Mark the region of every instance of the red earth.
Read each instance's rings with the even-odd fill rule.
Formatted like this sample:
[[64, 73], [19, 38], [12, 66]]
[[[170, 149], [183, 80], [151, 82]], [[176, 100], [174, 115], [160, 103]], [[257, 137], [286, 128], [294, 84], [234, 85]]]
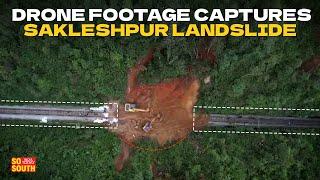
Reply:
[[[158, 143], [160, 147], [164, 147], [166, 144], [171, 143], [178, 142], [186, 138], [193, 131], [193, 107], [197, 101], [198, 93], [200, 86], [199, 80], [195, 77], [192, 76], [176, 78], [169, 81], [156, 84], [138, 84], [138, 74], [145, 70], [146, 66], [153, 60], [155, 49], [150, 49], [147, 55], [143, 58], [133, 67], [128, 71], [128, 84], [126, 94], [126, 102], [136, 104], [139, 109], [148, 109], [148, 112], [126, 112], [123, 105], [119, 107], [119, 125], [115, 132], [122, 141], [122, 151], [116, 160], [115, 164], [117, 171], [121, 171], [125, 163], [130, 156], [130, 150], [136, 141], [145, 138], [150, 139]], [[195, 118], [197, 129], [206, 125], [207, 124], [207, 120], [206, 116], [198, 116]], [[146, 132], [142, 129], [145, 124], [151, 121], [152, 123], [152, 129], [148, 132]]]

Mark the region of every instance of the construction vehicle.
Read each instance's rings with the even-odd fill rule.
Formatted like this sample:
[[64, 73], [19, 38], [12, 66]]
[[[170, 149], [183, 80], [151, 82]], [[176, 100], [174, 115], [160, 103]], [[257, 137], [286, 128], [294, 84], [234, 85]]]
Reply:
[[146, 132], [149, 132], [152, 128], [152, 122], [150, 121], [148, 121], [143, 127], [142, 129]]
[[137, 105], [135, 104], [130, 103], [126, 103], [125, 106], [125, 111], [128, 112], [149, 112], [149, 108], [145, 109], [141, 109], [137, 108]]
[[[130, 103], [126, 103], [125, 106], [125, 111], [128, 112], [149, 112], [149, 108], [145, 109], [141, 109], [137, 108], [137, 105], [135, 104]], [[152, 121], [148, 121], [143, 127], [143, 129], [142, 127], [143, 131], [148, 132], [152, 129], [152, 124], [151, 126]]]
[[161, 121], [161, 115], [159, 112], [156, 116], [149, 121], [147, 121], [145, 125], [144, 125], [142, 129], [146, 132], [149, 132], [152, 128], [152, 123], [155, 121]]

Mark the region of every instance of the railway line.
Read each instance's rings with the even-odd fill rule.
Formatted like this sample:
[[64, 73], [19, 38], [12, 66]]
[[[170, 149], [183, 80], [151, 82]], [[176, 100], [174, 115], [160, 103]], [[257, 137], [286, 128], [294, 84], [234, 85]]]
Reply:
[[[118, 123], [117, 107], [113, 105], [104, 105], [106, 106], [94, 107], [76, 107], [64, 106], [60, 107], [52, 106], [0, 106], [0, 121], [4, 122], [10, 120], [19, 120], [23, 121], [34, 120], [47, 123], [48, 122], [73, 122], [92, 123], [111, 124]], [[262, 116], [240, 115], [233, 115], [211, 114], [210, 115], [208, 126], [213, 127], [233, 127], [237, 126], [248, 127], [275, 127], [298, 128], [320, 128], [320, 118], [318, 117], [303, 118], [295, 117], [278, 117]]]
[[79, 122], [92, 123], [99, 122], [97, 123], [109, 122], [111, 118], [113, 120], [117, 117], [116, 107], [113, 105], [107, 105], [99, 107], [73, 107], [67, 106], [63, 107], [43, 106], [0, 106], [0, 121], [13, 120], [38, 120], [42, 122], [55, 121], [61, 121], [72, 122], [74, 121]]
[[217, 127], [230, 126], [256, 127], [278, 127], [299, 128], [320, 128], [320, 118], [316, 117], [305, 118], [293, 117], [279, 117], [261, 116], [239, 115], [229, 115], [211, 114], [210, 117], [209, 122], [209, 126]]

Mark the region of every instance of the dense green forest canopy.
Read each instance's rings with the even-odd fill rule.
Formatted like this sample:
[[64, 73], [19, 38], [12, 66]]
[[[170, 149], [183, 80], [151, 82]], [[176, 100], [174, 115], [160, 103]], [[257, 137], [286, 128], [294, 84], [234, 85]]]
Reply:
[[[211, 83], [202, 85], [198, 105], [270, 107], [303, 107], [318, 108], [320, 104], [320, 70], [310, 73], [301, 72], [300, 67], [303, 62], [320, 54], [320, 43], [319, 31], [320, 6], [318, 1], [274, 0], [263, 2], [256, 0], [249, 1], [243, 0], [235, 2], [218, 0], [212, 1], [198, 1], [140, 0], [136, 1], [126, 0], [122, 1], [88, 0], [41, 1], [37, 0], [23, 1], [18, 0], [8, 1], [0, 1], [0, 99], [86, 101], [105, 102], [111, 100], [118, 100], [123, 102], [126, 85], [127, 71], [147, 51], [148, 47], [158, 44], [165, 45], [165, 54], [156, 53], [156, 59], [141, 77], [142, 82], [155, 83], [174, 77], [186, 75], [188, 67], [192, 66], [196, 75], [201, 79], [211, 75]], [[119, 179], [152, 179], [152, 172], [150, 166], [155, 163], [159, 175], [170, 178], [197, 179], [204, 177], [208, 179], [315, 179], [320, 176], [320, 144], [319, 137], [288, 136], [276, 135], [192, 134], [189, 139], [168, 150], [158, 152], [136, 151], [123, 173], [116, 173], [113, 164], [115, 158], [119, 151], [120, 142], [114, 135], [102, 130], [36, 129], [14, 128], [0, 128], [0, 176], [7, 179], [9, 175], [10, 156], [38, 156], [38, 172], [33, 175], [39, 178], [49, 177], [59, 179], [65, 179], [71, 176], [78, 179], [96, 179], [100, 178]], [[217, 56], [217, 66], [211, 66], [206, 62], [195, 61], [195, 51], [200, 38], [185, 38], [159, 37], [143, 38], [138, 36], [105, 38], [29, 38], [22, 36], [22, 24], [11, 22], [11, 8], [23, 8], [124, 8], [189, 8], [194, 9], [203, 7], [210, 8], [310, 8], [312, 12], [312, 21], [298, 24], [298, 37], [291, 38], [276, 37], [272, 38], [241, 38], [229, 37], [212, 39], [211, 44]], [[291, 113], [286, 112], [279, 115], [309, 115], [304, 113]], [[237, 112], [223, 111], [223, 113], [251, 113], [249, 112]], [[258, 112], [253, 113], [264, 114], [271, 114], [276, 112]], [[21, 175], [26, 177], [31, 177], [31, 175]], [[20, 175], [14, 174], [17, 179]]]

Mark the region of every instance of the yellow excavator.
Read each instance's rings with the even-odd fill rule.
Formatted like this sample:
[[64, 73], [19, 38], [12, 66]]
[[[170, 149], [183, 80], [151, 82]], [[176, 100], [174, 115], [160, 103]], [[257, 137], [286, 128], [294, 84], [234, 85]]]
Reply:
[[[128, 103], [126, 103], [125, 106], [125, 111], [128, 112], [148, 112], [150, 111], [149, 108], [145, 109], [141, 109], [137, 108], [136, 104]], [[144, 130], [142, 131], [149, 132], [152, 128], [152, 122], [155, 120], [150, 120], [152, 121], [147, 121], [145, 125], [144, 125], [142, 129]]]
[[128, 112], [149, 112], [149, 108], [145, 109], [143, 109], [137, 108], [136, 104], [128, 103], [126, 103], [125, 106], [125, 111]]

